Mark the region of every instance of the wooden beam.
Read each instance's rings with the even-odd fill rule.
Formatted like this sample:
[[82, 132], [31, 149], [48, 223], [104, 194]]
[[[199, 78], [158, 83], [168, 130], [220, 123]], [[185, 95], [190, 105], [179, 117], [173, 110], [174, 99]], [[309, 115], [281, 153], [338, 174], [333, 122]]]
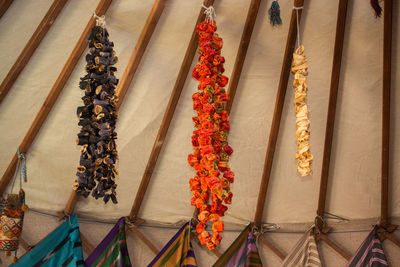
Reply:
[[145, 235], [141, 232], [140, 231], [135, 225], [130, 225], [128, 229], [129, 229], [137, 235], [146, 245], [149, 248], [157, 255], [160, 252]]
[[82, 246], [86, 251], [89, 255], [93, 252], [95, 248], [93, 244], [86, 238], [87, 237], [83, 235], [81, 231], [80, 233], [80, 237], [82, 242]]
[[242, 70], [250, 42], [256, 20], [261, 0], [252, 0], [248, 11], [247, 16], [240, 43], [237, 53], [235, 62], [234, 66], [230, 80], [228, 91], [230, 98], [226, 104], [226, 112], [230, 113], [233, 101], [235, 97]]
[[389, 141], [390, 133], [390, 105], [391, 83], [391, 63], [392, 41], [392, 12], [393, 0], [384, 0], [384, 34], [383, 57], [383, 88], [382, 119], [382, 141], [381, 174], [381, 213], [380, 224], [383, 228], [388, 226], [388, 195], [389, 165], [389, 159], [390, 139]]
[[[132, 207], [129, 217], [132, 221], [136, 219], [148, 186], [160, 152], [162, 147], [177, 104], [188, 74], [197, 49], [198, 39], [196, 28], [198, 23], [204, 20], [205, 16], [204, 12], [204, 8], [201, 8], [196, 24], [193, 31], [192, 36], [190, 41], [176, 81], [173, 89], [161, 124], [155, 141], [143, 176]], [[213, 4], [214, 0], [206, 0], [204, 5], [209, 6]]]
[[116, 93], [118, 97], [119, 101], [117, 103], [117, 110], [120, 107], [131, 83], [133, 79], [140, 62], [142, 58], [153, 33], [163, 11], [167, 0], [156, 0], [151, 11], [146, 23], [142, 31], [137, 44], [128, 63], [128, 67], [126, 68]]
[[391, 241], [397, 246], [400, 248], [400, 241], [396, 238], [390, 233], [385, 233], [385, 237]]
[[[324, 148], [319, 195], [318, 208], [317, 213], [322, 219], [325, 212], [325, 208], [327, 189], [331, 152], [334, 128], [337, 99], [340, 78], [340, 74], [344, 39], [346, 18], [347, 12], [348, 0], [340, 0], [339, 2], [336, 32], [334, 49], [333, 62], [331, 77], [330, 91], [325, 136]], [[317, 226], [320, 230], [322, 227], [322, 221], [317, 219]]]
[[1, 0], [0, 3], [0, 18], [2, 17], [4, 13], [8, 10], [9, 6], [13, 3], [13, 0]]
[[[149, 42], [165, 6], [165, 2], [168, 0], [156, 0], [150, 13], [133, 52], [126, 68], [116, 91], [116, 95], [118, 100], [116, 109], [118, 110], [123, 102], [126, 94], [133, 79], [137, 69], [140, 63]], [[73, 213], [78, 200], [79, 196], [73, 189], [63, 213], [69, 215]]]
[[[260, 228], [261, 224], [267, 191], [270, 178], [274, 154], [279, 131], [280, 124], [284, 102], [286, 91], [287, 89], [290, 72], [297, 34], [297, 12], [293, 8], [291, 18], [285, 51], [281, 72], [275, 104], [275, 107], [272, 121], [263, 171], [256, 209], [254, 223], [256, 227]], [[294, 0], [294, 7], [302, 7], [305, 0]], [[299, 21], [300, 23], [302, 10], [298, 9]]]
[[[324, 147], [319, 194], [316, 225], [317, 228], [322, 229], [323, 225], [323, 220], [325, 212], [327, 188], [328, 182], [330, 161], [334, 129], [336, 109], [338, 91], [339, 87], [342, 56], [347, 12], [348, 0], [339, 0], [337, 21], [332, 69], [329, 100], [327, 116], [327, 122], [326, 126]], [[348, 261], [351, 257], [347, 253], [334, 242], [328, 238], [324, 233], [317, 235], [327, 244], [341, 255]]]
[[[95, 20], [92, 16], [73, 50], [64, 67], [52, 88], [40, 110], [20, 145], [19, 149], [21, 153], [26, 153], [29, 149], [31, 145], [55, 103], [58, 97], [65, 85], [87, 45], [87, 38], [92, 28], [95, 24]], [[15, 154], [0, 181], [0, 194], [3, 194], [9, 183], [12, 177], [16, 167], [18, 156]], [[96, 9], [96, 13], [100, 16], [104, 14], [113, 0], [101, 0]]]
[[286, 255], [283, 253], [274, 245], [262, 234], [261, 233], [260, 238], [264, 245], [265, 245], [273, 252], [283, 261], [285, 259]]
[[62, 214], [58, 214], [62, 217], [66, 215], [72, 215], [72, 213], [73, 213], [77, 203], [79, 199], [79, 195], [73, 190], [72, 190], [71, 194], [68, 200], [65, 208]]
[[[274, 154], [278, 136], [280, 124], [284, 103], [285, 96], [287, 88], [295, 45], [297, 37], [297, 19], [300, 24], [302, 9], [297, 10], [293, 9], [292, 11], [291, 18], [285, 51], [278, 88], [275, 104], [275, 107], [270, 132], [267, 149], [263, 171], [257, 203], [254, 221], [254, 225], [259, 228], [261, 227], [262, 219], [269, 182], [271, 173]], [[284, 260], [285, 256], [282, 252], [262, 235], [261, 234], [261, 239], [265, 245], [269, 248], [282, 260]], [[294, 7], [302, 7], [304, 3], [304, 0], [294, 0]]]
[[351, 255], [350, 255], [347, 253], [340, 247], [334, 242], [328, 238], [325, 234], [322, 233], [317, 236], [322, 240], [337, 252], [348, 261], [351, 259]]
[[21, 245], [25, 250], [26, 251], [28, 251], [33, 247], [29, 245], [26, 241], [27, 240], [25, 240], [21, 237], [20, 236], [19, 242]]
[[54, 0], [53, 4], [52, 4], [44, 17], [27, 43], [23, 50], [14, 64], [3, 81], [0, 86], [0, 105], [17, 79], [19, 75], [25, 67], [29, 61], [36, 49], [44, 38], [65, 5], [68, 0]]

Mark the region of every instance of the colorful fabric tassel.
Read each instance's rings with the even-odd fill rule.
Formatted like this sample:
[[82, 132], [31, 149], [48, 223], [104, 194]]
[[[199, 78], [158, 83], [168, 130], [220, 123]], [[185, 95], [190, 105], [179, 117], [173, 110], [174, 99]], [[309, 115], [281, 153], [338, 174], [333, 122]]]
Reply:
[[270, 18], [270, 22], [273, 26], [277, 25], [281, 25], [282, 23], [282, 21], [280, 15], [280, 8], [279, 4], [277, 0], [273, 0], [270, 8], [268, 11], [269, 16]]
[[376, 18], [381, 16], [382, 12], [382, 9], [379, 3], [379, 0], [370, 0], [371, 5], [375, 12], [375, 14]]

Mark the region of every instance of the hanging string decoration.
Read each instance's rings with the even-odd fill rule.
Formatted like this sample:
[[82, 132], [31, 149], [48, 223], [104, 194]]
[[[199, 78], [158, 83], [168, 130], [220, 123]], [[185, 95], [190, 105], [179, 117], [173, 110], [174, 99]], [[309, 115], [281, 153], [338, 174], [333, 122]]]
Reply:
[[18, 153], [18, 160], [16, 169], [14, 174], [13, 183], [11, 187], [11, 192], [12, 190], [16, 179], [19, 173], [20, 189], [18, 194], [8, 194], [6, 199], [2, 199], [1, 204], [2, 209], [0, 219], [0, 250], [5, 251], [6, 256], [10, 256], [12, 251], [14, 253], [12, 261], [15, 264], [18, 260], [17, 256], [16, 256], [19, 245], [19, 239], [22, 232], [24, 215], [24, 212], [28, 210], [28, 207], [25, 203], [25, 193], [22, 188], [22, 179], [27, 180], [26, 167], [26, 159], [24, 154], [20, 153], [18, 148], [17, 155]]
[[270, 22], [273, 26], [277, 25], [281, 25], [282, 23], [282, 21], [280, 15], [280, 7], [278, 1], [279, 0], [273, 0], [270, 8], [268, 11], [269, 16], [270, 20]]
[[113, 203], [117, 203], [115, 178], [118, 173], [117, 169], [115, 168], [118, 158], [115, 141], [117, 137], [115, 130], [116, 121], [118, 117], [116, 106], [117, 99], [115, 95], [115, 90], [119, 80], [113, 75], [117, 69], [113, 66], [118, 60], [113, 49], [114, 45], [108, 38], [109, 35], [105, 27], [104, 16], [100, 17], [95, 16], [97, 19], [97, 25], [93, 27], [89, 39], [89, 52], [86, 56], [86, 68], [87, 74], [81, 78], [79, 87], [86, 92], [82, 98], [84, 105], [77, 108], [77, 113], [81, 129], [77, 139], [77, 143], [81, 148], [80, 164], [77, 168], [77, 179], [74, 185], [74, 190], [79, 194], [86, 197], [90, 194], [97, 199], [102, 197], [106, 204], [111, 198]]
[[375, 12], [376, 19], [377, 17], [381, 17], [382, 11], [382, 7], [380, 5], [379, 0], [370, 0], [371, 5]]
[[304, 54], [304, 47], [301, 45], [295, 52], [293, 55], [293, 62], [292, 71], [294, 74], [294, 78], [293, 85], [295, 89], [294, 95], [294, 99], [296, 119], [296, 138], [298, 149], [295, 156], [297, 160], [297, 171], [303, 176], [311, 175], [311, 164], [313, 157], [310, 152], [310, 147], [309, 143], [310, 135], [309, 127], [310, 123], [308, 116], [309, 112], [307, 104], [307, 91], [308, 89], [306, 81], [306, 77], [308, 74], [308, 66], [306, 58]]
[[[195, 176], [189, 180], [192, 195], [191, 204], [199, 209], [197, 229], [199, 241], [210, 249], [214, 249], [220, 242], [222, 238], [220, 233], [224, 231], [224, 223], [220, 219], [228, 208], [225, 204], [230, 204], [233, 196], [229, 186], [234, 180], [234, 174], [230, 169], [228, 162], [233, 150], [228, 144], [228, 134], [230, 127], [228, 114], [224, 107], [229, 96], [223, 87], [227, 84], [228, 78], [223, 75], [225, 58], [220, 55], [223, 42], [216, 32], [217, 28], [214, 18], [216, 13], [209, 6], [206, 20], [198, 24], [197, 31], [199, 38], [199, 63], [194, 67], [192, 76], [199, 81], [198, 90], [192, 96], [194, 109], [197, 116], [193, 117], [195, 128], [192, 137], [193, 153], [188, 155], [188, 162], [196, 171]], [[212, 221], [212, 234], [205, 229], [207, 221]]]

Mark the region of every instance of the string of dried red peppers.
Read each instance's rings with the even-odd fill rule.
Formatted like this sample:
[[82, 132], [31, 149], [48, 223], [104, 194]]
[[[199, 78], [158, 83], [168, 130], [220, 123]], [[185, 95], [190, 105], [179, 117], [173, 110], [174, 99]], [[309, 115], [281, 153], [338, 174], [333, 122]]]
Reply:
[[[230, 204], [233, 196], [229, 186], [234, 180], [234, 174], [228, 165], [229, 157], [234, 152], [228, 144], [228, 134], [230, 127], [228, 114], [224, 106], [229, 97], [224, 88], [228, 81], [227, 77], [223, 75], [225, 58], [221, 56], [222, 40], [215, 32], [217, 28], [215, 22], [211, 20], [207, 20], [198, 24], [197, 29], [199, 36], [199, 63], [194, 67], [192, 76], [199, 81], [198, 91], [192, 95], [193, 107], [197, 114], [193, 119], [195, 126], [192, 137], [193, 153], [188, 155], [188, 162], [196, 171], [196, 175], [189, 181], [192, 194], [191, 204], [199, 209], [198, 218], [199, 222], [196, 227], [201, 244], [206, 244], [209, 249], [214, 249], [220, 242], [222, 238], [220, 233], [224, 231], [224, 222], [220, 220], [228, 207], [222, 203]], [[205, 229], [208, 221], [212, 221], [212, 234]]]

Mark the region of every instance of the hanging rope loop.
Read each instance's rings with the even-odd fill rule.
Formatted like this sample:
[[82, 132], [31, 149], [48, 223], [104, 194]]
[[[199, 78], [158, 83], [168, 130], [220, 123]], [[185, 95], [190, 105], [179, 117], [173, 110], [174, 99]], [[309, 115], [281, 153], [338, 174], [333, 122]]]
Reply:
[[99, 16], [95, 13], [93, 15], [96, 20], [96, 26], [101, 26], [99, 27], [105, 28], [106, 24], [105, 19], [105, 15]]
[[300, 38], [299, 22], [299, 10], [302, 10], [303, 8], [303, 6], [299, 7], [293, 6], [293, 9], [296, 10], [296, 16], [297, 28], [296, 26], [297, 30], [297, 42], [299, 48], [301, 43]]
[[20, 190], [22, 187], [22, 180], [23, 178], [24, 182], [27, 182], [27, 175], [26, 158], [25, 154], [20, 152], [19, 146], [17, 149], [17, 157], [18, 159], [17, 164], [13, 177], [13, 182], [11, 187], [11, 191], [12, 193], [18, 173], [19, 173], [19, 178]]
[[208, 7], [204, 5], [204, 4], [203, 2], [202, 6], [205, 10], [204, 13], [206, 16], [205, 21], [210, 22], [215, 22], [216, 18], [216, 14], [215, 10], [212, 5]]

